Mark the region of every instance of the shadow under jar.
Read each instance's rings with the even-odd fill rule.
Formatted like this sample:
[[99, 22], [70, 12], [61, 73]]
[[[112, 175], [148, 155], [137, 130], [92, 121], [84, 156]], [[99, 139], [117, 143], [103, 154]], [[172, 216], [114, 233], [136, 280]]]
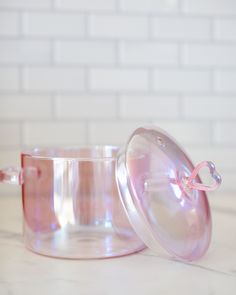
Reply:
[[129, 222], [121, 203], [115, 177], [115, 167], [118, 148], [110, 146], [96, 146], [91, 148], [71, 149], [36, 149], [21, 154], [22, 167], [19, 178], [22, 183], [22, 192], [24, 219], [24, 239], [27, 248], [40, 254], [57, 257], [68, 258], [99, 258], [121, 256], [141, 250], [145, 247], [134, 231]]

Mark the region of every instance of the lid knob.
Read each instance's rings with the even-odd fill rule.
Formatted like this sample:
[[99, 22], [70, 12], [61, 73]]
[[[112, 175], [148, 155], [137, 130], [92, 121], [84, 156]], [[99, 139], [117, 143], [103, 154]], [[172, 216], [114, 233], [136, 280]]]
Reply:
[[[209, 161], [203, 161], [196, 166], [189, 177], [185, 177], [185, 186], [189, 189], [195, 189], [203, 191], [213, 191], [217, 189], [220, 185], [222, 181], [222, 179], [220, 175], [217, 171], [213, 162]], [[205, 167], [209, 169], [209, 171], [210, 175], [213, 180], [213, 183], [210, 185], [196, 182], [196, 177], [199, 173], [201, 169], [205, 168]]]

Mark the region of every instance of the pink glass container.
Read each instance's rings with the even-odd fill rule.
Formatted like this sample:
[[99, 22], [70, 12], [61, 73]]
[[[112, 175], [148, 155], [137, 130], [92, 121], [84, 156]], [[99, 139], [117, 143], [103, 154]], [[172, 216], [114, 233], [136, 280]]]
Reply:
[[[130, 221], [135, 230], [149, 248], [158, 251], [160, 243], [171, 255], [184, 260], [195, 260], [201, 258], [207, 250], [211, 239], [212, 225], [211, 214], [206, 192], [215, 190], [221, 184], [221, 178], [211, 161], [203, 161], [195, 167], [186, 153], [172, 137], [161, 129], [152, 126], [137, 128], [130, 137], [123, 152], [118, 154], [117, 176], [121, 199]], [[209, 177], [213, 180], [208, 184], [203, 184], [198, 174], [203, 167], [209, 170]]]
[[89, 148], [71, 149], [35, 149], [21, 154], [22, 169], [14, 168], [7, 168], [0, 171], [0, 181], [22, 185], [22, 195], [24, 222], [23, 223], [24, 241], [27, 248], [37, 253], [49, 256], [65, 258], [101, 258], [125, 255], [141, 250], [145, 247], [142, 241], [136, 234], [129, 222], [120, 200], [115, 175], [115, 167], [118, 148], [110, 146], [94, 147]]
[[[123, 149], [116, 147], [108, 146], [72, 149], [35, 149], [21, 154], [21, 168], [10, 167], [0, 170], [0, 182], [22, 185], [22, 196], [24, 219], [24, 238], [26, 247], [37, 253], [49, 256], [76, 259], [101, 258], [127, 255], [143, 249], [147, 246], [155, 251], [159, 248], [159, 242], [171, 255], [184, 260], [196, 260], [203, 256], [207, 250], [211, 239], [212, 225], [210, 209], [206, 192], [215, 190], [221, 183], [221, 178], [211, 161], [203, 161], [195, 167], [186, 153], [178, 143], [162, 129], [153, 127], [140, 127], [133, 132]], [[203, 184], [199, 176], [199, 171], [206, 167], [212, 180], [211, 184]]]

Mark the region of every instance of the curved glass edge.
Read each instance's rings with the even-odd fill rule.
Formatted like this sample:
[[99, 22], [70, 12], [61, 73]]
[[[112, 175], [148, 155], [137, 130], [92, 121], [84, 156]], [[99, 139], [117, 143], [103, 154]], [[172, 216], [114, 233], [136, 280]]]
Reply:
[[[182, 256], [178, 255], [172, 250], [167, 247], [163, 244], [161, 239], [157, 239], [153, 234], [150, 225], [145, 217], [143, 213], [135, 202], [135, 195], [134, 197], [132, 186], [129, 179], [128, 169], [126, 165], [126, 153], [130, 142], [133, 136], [151, 130], [160, 132], [169, 137], [186, 155], [190, 159], [187, 153], [177, 141], [164, 130], [156, 126], [152, 126], [148, 125], [137, 128], [130, 136], [123, 150], [120, 150], [117, 156], [116, 166], [116, 181], [117, 181], [120, 198], [128, 218], [135, 231], [140, 238], [145, 244], [147, 247], [156, 252], [156, 250], [160, 248], [159, 245], [172, 255], [180, 260], [185, 261], [190, 261], [199, 260], [207, 251], [209, 247], [211, 239], [211, 234], [210, 234], [208, 242], [205, 246], [204, 250], [199, 254], [195, 256], [191, 253], [186, 256]], [[210, 221], [209, 227], [212, 228], [212, 223], [210, 209], [209, 207]], [[206, 196], [207, 203], [208, 202], [207, 195]]]

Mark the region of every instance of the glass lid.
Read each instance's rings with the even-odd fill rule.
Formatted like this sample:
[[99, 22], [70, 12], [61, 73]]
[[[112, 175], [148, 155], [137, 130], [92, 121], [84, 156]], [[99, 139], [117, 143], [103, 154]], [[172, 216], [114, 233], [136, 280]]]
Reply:
[[[126, 146], [125, 150], [118, 155], [117, 164], [117, 180], [120, 192], [120, 196], [127, 215], [134, 229], [147, 246], [153, 250], [158, 249], [160, 244], [169, 252], [176, 257], [187, 260], [194, 260], [199, 258], [207, 251], [211, 237], [211, 215], [208, 200], [206, 195], [206, 191], [217, 189], [221, 181], [220, 175], [216, 172], [214, 164], [208, 161], [204, 161], [195, 167], [183, 149], [178, 145], [174, 139], [161, 129], [154, 127], [140, 127], [131, 136]], [[203, 167], [207, 167], [213, 180], [213, 185], [209, 186], [202, 183], [198, 173]]]

